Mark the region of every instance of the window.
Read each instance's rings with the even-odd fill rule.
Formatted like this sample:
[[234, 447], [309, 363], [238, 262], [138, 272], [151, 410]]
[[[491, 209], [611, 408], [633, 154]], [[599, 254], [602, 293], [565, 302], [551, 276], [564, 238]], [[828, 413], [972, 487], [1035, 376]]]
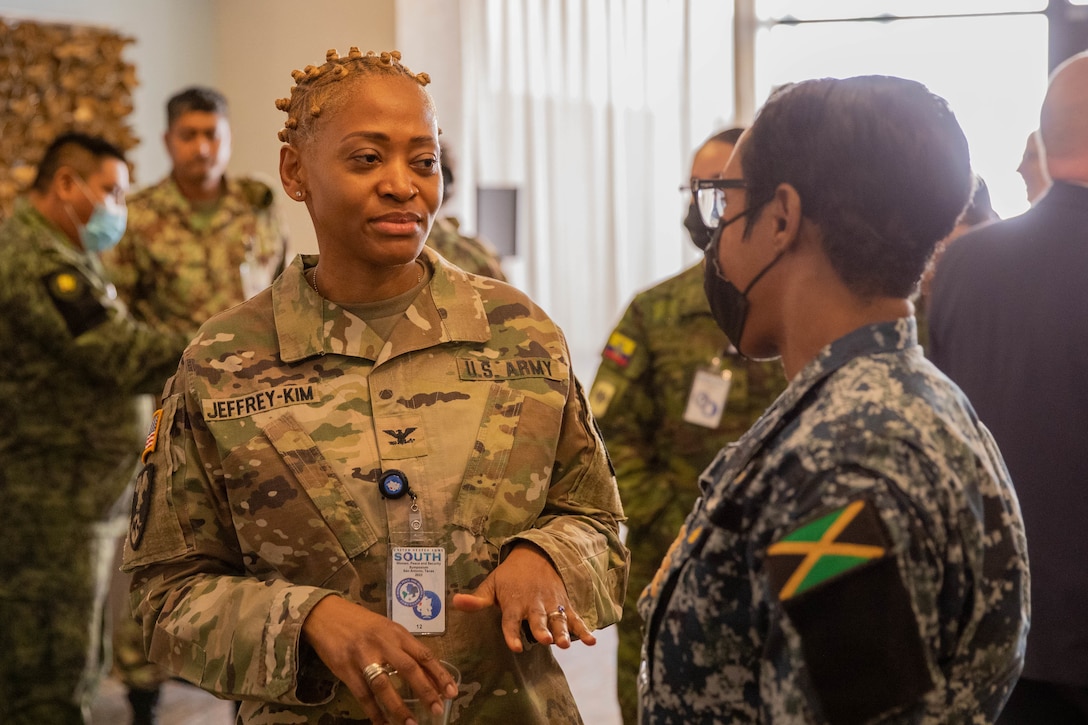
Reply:
[[969, 141], [974, 169], [987, 181], [995, 210], [1004, 218], [1017, 214], [1028, 207], [1023, 183], [1016, 171], [1028, 134], [1038, 126], [1038, 113], [1046, 89], [1048, 34], [1044, 0], [885, 0], [841, 0], [816, 3], [793, 0], [755, 0], [758, 29], [755, 36], [754, 83], [756, 104], [761, 104], [776, 85], [812, 77], [884, 74], [916, 79], [949, 101]]

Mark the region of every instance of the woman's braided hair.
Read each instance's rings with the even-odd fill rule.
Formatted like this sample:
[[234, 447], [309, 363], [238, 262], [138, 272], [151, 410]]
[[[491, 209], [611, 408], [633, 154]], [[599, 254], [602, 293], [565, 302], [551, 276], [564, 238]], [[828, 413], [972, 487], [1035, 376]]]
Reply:
[[363, 54], [358, 47], [351, 46], [347, 56], [341, 57], [334, 48], [327, 51], [325, 63], [319, 66], [308, 65], [302, 70], [293, 70], [292, 75], [295, 81], [290, 97], [276, 100], [276, 108], [289, 114], [284, 126], [277, 136], [282, 142], [293, 144], [312, 139], [315, 119], [336, 105], [346, 94], [346, 85], [338, 82], [350, 78], [363, 77], [379, 74], [409, 78], [423, 87], [430, 83], [430, 76], [426, 73], [413, 73], [400, 63], [401, 53], [395, 50], [378, 54], [372, 51]]

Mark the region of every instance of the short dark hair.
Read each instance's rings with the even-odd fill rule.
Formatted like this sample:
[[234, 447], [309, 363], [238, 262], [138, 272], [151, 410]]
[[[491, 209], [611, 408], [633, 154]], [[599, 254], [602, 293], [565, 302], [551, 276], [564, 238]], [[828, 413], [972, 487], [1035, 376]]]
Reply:
[[166, 106], [168, 129], [181, 115], [193, 111], [218, 114], [224, 118], [228, 118], [228, 105], [225, 97], [217, 91], [208, 87], [194, 86], [180, 91], [169, 99]]
[[745, 129], [741, 127], [735, 127], [719, 131], [713, 134], [705, 141], [703, 145], [713, 142], [725, 143], [735, 146]]
[[750, 231], [755, 211], [770, 202], [779, 184], [791, 184], [799, 193], [803, 215], [822, 229], [825, 254], [843, 282], [856, 294], [865, 297], [885, 296], [906, 297], [911, 294], [936, 243], [950, 233], [973, 191], [968, 143], [947, 102], [916, 81], [886, 76], [866, 76], [845, 79], [826, 78], [795, 83], [774, 94], [759, 111], [742, 150], [741, 162], [752, 210], [747, 223]]
[[78, 132], [69, 132], [60, 135], [48, 146], [38, 166], [32, 189], [43, 194], [48, 190], [58, 170], [63, 167], [73, 168], [85, 177], [94, 173], [104, 158], [113, 158], [126, 163], [125, 155], [118, 147], [102, 138]]

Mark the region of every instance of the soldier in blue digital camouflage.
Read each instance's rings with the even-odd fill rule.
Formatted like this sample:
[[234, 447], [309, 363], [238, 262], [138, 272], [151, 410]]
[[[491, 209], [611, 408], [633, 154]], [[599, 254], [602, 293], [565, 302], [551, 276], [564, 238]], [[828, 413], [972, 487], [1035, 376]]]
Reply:
[[966, 138], [945, 102], [914, 81], [875, 76], [802, 82], [773, 94], [743, 137], [718, 183], [720, 223], [707, 253], [706, 290], [712, 313], [742, 354], [756, 358], [780, 357], [791, 384], [740, 441], [721, 452], [699, 480], [703, 494], [638, 605], [647, 629], [640, 681], [642, 723], [990, 723], [998, 715], [1021, 669], [1028, 622], [1028, 566], [1022, 516], [999, 450], [961, 391], [923, 357], [909, 300], [936, 242], [950, 231], [970, 196], [971, 176]]
[[181, 336], [157, 332], [133, 320], [106, 280], [97, 255], [118, 241], [125, 228], [125, 197], [130, 181], [123, 152], [100, 138], [72, 133], [57, 138], [45, 152], [31, 190], [0, 229], [0, 479], [0, 721], [7, 725], [66, 725], [83, 722], [103, 671], [101, 599], [113, 549], [96, 540], [97, 527], [132, 475], [147, 428], [135, 394], [154, 392], [176, 364], [186, 341]]
[[[716, 324], [703, 291], [703, 266], [701, 262], [635, 296], [607, 341], [590, 395], [591, 406], [616, 467], [617, 480], [627, 520], [627, 545], [631, 553], [630, 575], [617, 651], [617, 697], [624, 723], [635, 725], [638, 709], [637, 675], [641, 658], [642, 629], [637, 610], [638, 596], [650, 580], [699, 494], [698, 476], [720, 449], [741, 436], [786, 387], [780, 362], [748, 360], [740, 356]], [[709, 244], [710, 230], [703, 220], [698, 200], [708, 198], [699, 181], [719, 178], [742, 130], [736, 127], [712, 135], [693, 155], [691, 170], [691, 202], [684, 224], [694, 244], [702, 251]]]
[[[136, 489], [124, 567], [133, 573], [133, 600], [152, 662], [221, 696], [243, 700], [239, 716], [245, 723], [403, 723], [410, 716], [392, 681], [405, 680], [433, 712], [450, 706], [453, 722], [577, 723], [581, 717], [550, 645], [595, 644], [592, 631], [619, 620], [626, 581], [627, 553], [618, 538], [622, 512], [611, 466], [572, 368], [563, 333], [529, 298], [504, 283], [463, 272], [423, 245], [441, 198], [438, 129], [426, 77], [401, 66], [399, 53], [364, 54], [354, 47], [345, 58], [330, 49], [323, 64], [296, 71], [293, 93], [276, 104], [289, 115], [281, 137], [281, 180], [289, 196], [308, 206], [321, 254], [299, 256], [268, 290], [204, 324], [167, 387]], [[441, 660], [460, 671], [460, 687]]]

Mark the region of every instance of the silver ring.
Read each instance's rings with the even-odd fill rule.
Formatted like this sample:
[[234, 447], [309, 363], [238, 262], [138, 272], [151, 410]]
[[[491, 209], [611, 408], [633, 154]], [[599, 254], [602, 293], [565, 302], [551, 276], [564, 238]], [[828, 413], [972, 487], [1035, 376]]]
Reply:
[[367, 682], [368, 686], [372, 686], [377, 677], [384, 675], [391, 675], [397, 673], [396, 669], [387, 663], [379, 663], [375, 662], [367, 666], [363, 671], [363, 675]]
[[563, 605], [559, 605], [555, 611], [551, 612], [546, 615], [547, 619], [550, 620], [554, 618], [559, 618], [566, 619], [565, 608]]

